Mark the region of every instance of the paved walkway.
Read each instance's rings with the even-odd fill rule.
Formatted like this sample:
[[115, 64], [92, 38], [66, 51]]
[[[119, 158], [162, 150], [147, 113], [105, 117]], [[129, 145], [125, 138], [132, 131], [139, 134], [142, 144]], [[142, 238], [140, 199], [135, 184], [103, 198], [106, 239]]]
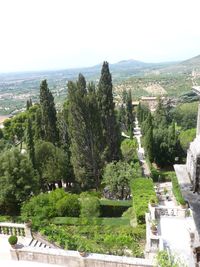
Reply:
[[138, 144], [138, 158], [141, 164], [141, 165], [143, 176], [148, 177], [150, 176], [150, 172], [147, 162], [146, 164], [145, 155], [144, 149], [141, 145], [141, 136], [142, 138], [141, 130], [139, 126], [137, 117], [136, 116], [135, 122], [134, 135], [137, 140]]
[[[192, 267], [195, 266], [193, 260], [192, 250], [190, 246], [190, 231], [194, 231], [195, 227], [194, 221], [192, 217], [188, 217], [184, 218], [168, 216], [161, 216], [159, 222], [160, 234], [164, 244], [164, 247], [169, 249], [169, 251], [179, 259], [183, 265], [182, 266]], [[163, 206], [161, 207], [171, 208], [175, 209], [180, 208], [176, 203], [173, 196], [172, 191], [172, 186], [171, 182], [170, 182], [160, 184], [161, 195], [164, 200], [159, 203]], [[168, 195], [170, 200], [167, 200], [165, 195], [163, 192], [165, 187], [168, 191]]]
[[180, 186], [184, 198], [189, 204], [191, 209], [192, 209], [197, 231], [200, 237], [200, 195], [197, 193], [193, 193], [192, 186], [186, 169], [186, 165], [180, 165], [176, 164], [178, 165], [174, 165], [174, 170], [175, 168], [176, 173]]
[[[8, 242], [8, 236], [6, 235], [0, 235], [0, 266], [3, 267], [11, 267], [9, 266], [24, 267], [61, 267], [57, 265], [39, 263], [35, 262], [25, 261], [15, 261], [11, 259], [10, 250], [10, 246]], [[26, 238], [19, 237], [18, 242], [19, 244], [23, 246], [24, 243], [26, 243]]]

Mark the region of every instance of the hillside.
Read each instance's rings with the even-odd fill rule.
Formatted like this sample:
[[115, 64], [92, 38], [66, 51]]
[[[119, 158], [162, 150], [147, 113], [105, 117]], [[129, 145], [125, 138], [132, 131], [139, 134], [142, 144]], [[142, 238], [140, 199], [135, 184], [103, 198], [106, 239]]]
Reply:
[[[200, 55], [191, 59], [181, 62], [148, 63], [131, 59], [118, 62], [110, 65], [110, 70], [112, 74], [115, 95], [121, 94], [123, 89], [131, 89], [134, 97], [137, 98], [143, 95], [163, 95], [176, 96], [187, 93], [191, 88], [192, 85], [200, 85], [200, 79]], [[92, 67], [72, 69], [49, 71], [28, 72], [22, 73], [4, 73], [0, 74], [0, 115], [15, 113], [24, 108], [28, 99], [32, 98], [33, 102], [38, 101], [39, 89], [40, 83], [43, 79], [47, 79], [49, 87], [53, 93], [57, 107], [59, 107], [65, 99], [67, 94], [67, 81], [76, 79], [79, 73], [82, 73], [88, 81], [92, 80], [98, 83], [101, 70], [101, 63]]]
[[192, 58], [178, 63], [173, 65], [162, 68], [158, 70], [160, 73], [177, 74], [181, 74], [185, 73], [186, 74], [190, 74], [192, 71], [197, 70], [195, 71], [200, 71], [200, 55], [197, 56]]

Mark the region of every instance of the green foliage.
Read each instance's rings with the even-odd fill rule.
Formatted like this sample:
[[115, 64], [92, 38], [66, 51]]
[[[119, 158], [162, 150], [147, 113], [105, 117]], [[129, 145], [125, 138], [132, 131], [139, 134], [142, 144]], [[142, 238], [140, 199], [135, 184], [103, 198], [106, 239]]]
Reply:
[[142, 125], [142, 124], [147, 118], [150, 112], [150, 111], [147, 106], [140, 103], [139, 104], [137, 108], [137, 114], [138, 120], [140, 125]]
[[29, 155], [29, 157], [32, 163], [34, 169], [36, 167], [35, 162], [35, 151], [34, 140], [32, 127], [32, 123], [30, 119], [28, 119], [27, 131], [26, 136], [27, 148]]
[[89, 218], [83, 217], [78, 218], [76, 217], [56, 217], [52, 219], [52, 223], [58, 225], [80, 225], [95, 225], [114, 226], [126, 226], [130, 225], [130, 220], [131, 219], [123, 217], [125, 218], [118, 217], [114, 218], [106, 218], [88, 217]]
[[36, 143], [35, 147], [35, 151], [36, 167], [39, 173], [41, 182], [41, 186], [43, 189], [44, 192], [45, 190], [55, 188], [55, 182], [57, 182], [61, 184], [61, 180], [62, 181], [66, 182], [67, 180], [68, 175], [67, 164], [68, 161], [67, 156], [63, 150], [59, 148], [54, 146], [51, 142], [40, 141]]
[[167, 251], [163, 250], [165, 251], [160, 251], [157, 255], [157, 263], [159, 267], [185, 267], [187, 266], [178, 259], [175, 259], [175, 256], [174, 255], [170, 255], [170, 258], [169, 256], [167, 252]]
[[179, 137], [180, 142], [181, 146], [185, 153], [187, 152], [187, 150], [189, 147], [190, 141], [191, 143], [194, 139], [196, 135], [196, 128], [191, 128], [193, 129], [190, 129], [183, 131], [180, 132]]
[[151, 179], [137, 178], [139, 179], [135, 179], [132, 183], [132, 187], [133, 203], [133, 207], [134, 207], [137, 219], [137, 222], [140, 224], [144, 224], [145, 222], [145, 213], [147, 212], [148, 208], [148, 203], [149, 203], [151, 199], [155, 199], [155, 202], [157, 202], [156, 194], [155, 194], [153, 182]]
[[100, 214], [100, 202], [98, 198], [87, 193], [84, 193], [80, 194], [81, 211], [80, 216], [83, 217], [98, 217]]
[[124, 213], [123, 211], [122, 218], [126, 218], [131, 220], [135, 218], [136, 214], [135, 216], [135, 211], [133, 207], [129, 207], [131, 208], [128, 208], [128, 211], [127, 209]]
[[121, 156], [120, 149], [120, 133], [119, 126], [117, 122], [114, 109], [114, 105], [112, 89], [113, 89], [112, 82], [112, 78], [109, 70], [109, 66], [107, 62], [104, 62], [102, 67], [100, 81], [99, 80], [97, 95], [98, 99], [98, 103], [101, 119], [102, 131], [103, 135], [102, 150], [104, 154], [104, 158], [106, 162], [111, 162], [115, 160], [119, 160]]
[[[145, 133], [144, 141], [145, 149], [147, 153], [148, 158], [150, 162], [153, 162], [154, 158], [154, 148], [153, 150], [154, 145], [153, 134], [153, 129], [151, 113], [150, 112], [147, 118], [144, 123], [143, 129], [143, 130]], [[144, 129], [145, 127], [146, 129], [145, 131]]]
[[173, 111], [172, 109], [172, 115], [179, 126], [184, 130], [190, 129], [196, 127], [197, 113], [198, 106], [198, 102], [194, 102], [192, 103], [186, 103], [178, 105]]
[[101, 199], [100, 202], [100, 211], [101, 217], [118, 217], [122, 216], [122, 215], [128, 208], [132, 206], [132, 201], [130, 200], [115, 200]]
[[173, 173], [171, 174], [172, 188], [173, 186], [172, 190], [177, 202], [182, 205], [185, 205], [186, 203], [182, 195], [180, 187], [175, 173]]
[[45, 80], [44, 79], [41, 83], [40, 88], [40, 95], [41, 115], [41, 127], [43, 131], [44, 135], [44, 137], [43, 135], [45, 141], [52, 142], [53, 144], [57, 144], [59, 136], [58, 135], [57, 122], [56, 111], [54, 102], [54, 98], [51, 92], [48, 87], [47, 81]]
[[108, 206], [120, 207], [118, 206], [125, 207], [131, 207], [132, 205], [132, 200], [113, 200], [105, 199], [101, 199], [100, 201], [100, 205], [103, 206], [107, 206], [110, 207]]
[[53, 217], [60, 216], [68, 216], [72, 217], [75, 216], [79, 216], [80, 212], [80, 204], [78, 199], [78, 195], [71, 194], [67, 193], [65, 193], [63, 189], [57, 189], [49, 193], [44, 193], [33, 197], [23, 205], [21, 211], [21, 215], [24, 221], [26, 221], [30, 218], [33, 222], [33, 225], [37, 227], [41, 224], [40, 223], [44, 222]]
[[[66, 216], [75, 217], [80, 215], [80, 203], [78, 197], [78, 195], [68, 193], [66, 196], [61, 199], [57, 201], [56, 206], [56, 212], [58, 215], [59, 216]], [[82, 213], [82, 208], [81, 211]]]
[[25, 135], [26, 124], [28, 113], [26, 112], [22, 112], [13, 117], [13, 118], [5, 120], [3, 124], [4, 124], [4, 130], [3, 128], [4, 137], [7, 141], [8, 140], [12, 142], [12, 144], [16, 144], [20, 143], [22, 149], [22, 142]]
[[18, 149], [13, 149], [3, 152], [0, 156], [0, 202], [1, 212], [12, 215], [13, 214], [17, 214], [22, 203], [28, 199], [32, 194], [38, 192], [38, 178], [35, 174], [31, 163], [26, 154], [21, 154]]
[[[81, 247], [83, 250], [94, 253], [99, 253], [117, 255], [123, 255], [139, 257], [143, 256], [143, 244], [145, 236], [145, 228], [139, 227], [133, 228], [129, 226], [125, 226], [113, 225], [112, 226], [94, 225], [89, 224], [84, 226], [83, 225], [77, 226], [65, 226], [49, 225], [44, 227], [39, 231], [43, 234], [47, 236], [49, 240], [55, 242], [65, 248], [72, 250], [76, 250]], [[126, 250], [130, 250], [130, 255]]]
[[137, 152], [137, 141], [135, 138], [131, 140], [130, 139], [126, 139], [121, 142], [121, 146], [122, 156], [123, 161], [128, 162], [126, 163], [136, 162], [138, 161]]
[[18, 241], [18, 240], [17, 236], [13, 235], [9, 237], [8, 240], [9, 244], [12, 245], [16, 245]]
[[130, 183], [134, 177], [134, 172], [132, 166], [125, 162], [120, 161], [118, 162], [113, 162], [106, 165], [103, 176], [103, 183], [113, 195], [115, 198], [120, 199], [127, 199], [127, 198], [130, 194]]
[[102, 131], [96, 93], [92, 85], [88, 84], [88, 92], [85, 87], [86, 85], [85, 81], [83, 81], [83, 76], [79, 76], [80, 81], [76, 83], [70, 81], [68, 84], [68, 105], [67, 109], [68, 119], [68, 129], [71, 142], [70, 148], [71, 152], [71, 160], [76, 180], [80, 184], [81, 188], [87, 189], [94, 188], [98, 188], [100, 184], [100, 180], [102, 172], [103, 163], [102, 135]]

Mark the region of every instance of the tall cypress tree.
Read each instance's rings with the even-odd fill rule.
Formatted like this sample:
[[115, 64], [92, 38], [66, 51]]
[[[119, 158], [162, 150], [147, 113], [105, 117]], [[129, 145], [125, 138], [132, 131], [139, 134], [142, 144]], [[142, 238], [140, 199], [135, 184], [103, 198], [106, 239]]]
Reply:
[[106, 162], [110, 162], [114, 160], [119, 160], [121, 155], [120, 150], [120, 135], [119, 126], [117, 122], [115, 113], [114, 108], [114, 104], [112, 90], [113, 86], [112, 85], [112, 80], [111, 75], [109, 70], [109, 66], [107, 62], [104, 62], [102, 67], [100, 81], [99, 80], [98, 91], [98, 100], [99, 108], [101, 116], [101, 120], [103, 131], [103, 136], [104, 140], [102, 143], [102, 147], [104, 151], [104, 155], [105, 159]]
[[77, 83], [71, 82], [68, 83], [68, 95], [69, 105], [68, 122], [68, 126], [71, 142], [71, 159], [76, 179], [80, 184], [82, 188], [88, 189], [90, 188], [99, 187], [102, 168], [101, 150], [101, 133], [102, 133], [99, 113], [95, 90], [94, 89], [94, 85], [88, 85], [88, 91], [82, 82], [82, 86], [80, 86], [81, 81], [83, 81], [83, 76], [78, 76], [82, 78], [80, 82], [80, 78]]
[[26, 137], [27, 141], [27, 147], [29, 155], [29, 157], [32, 163], [34, 169], [35, 167], [35, 152], [34, 141], [32, 127], [32, 123], [30, 119], [28, 119], [27, 128], [27, 133]]
[[42, 124], [44, 135], [44, 140], [47, 141], [54, 143], [52, 144], [57, 144], [59, 139], [57, 125], [57, 121], [56, 112], [53, 95], [52, 94], [48, 87], [46, 79], [41, 82], [40, 89], [40, 101], [42, 116]]
[[153, 139], [153, 132], [152, 117], [150, 112], [145, 122], [145, 133], [146, 131], [145, 136], [145, 148], [148, 155], [148, 157], [151, 163], [152, 161], [153, 163], [154, 158], [153, 143], [154, 142]]
[[126, 98], [126, 121], [127, 129], [129, 133], [131, 140], [133, 137], [133, 113], [132, 98], [131, 92], [129, 89], [129, 91]]

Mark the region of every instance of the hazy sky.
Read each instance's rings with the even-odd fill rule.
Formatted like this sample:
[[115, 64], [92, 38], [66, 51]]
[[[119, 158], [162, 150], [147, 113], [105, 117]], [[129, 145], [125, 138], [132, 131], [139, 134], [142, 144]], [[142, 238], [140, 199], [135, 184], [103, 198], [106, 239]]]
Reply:
[[125, 59], [134, 59], [149, 62], [153, 62], [183, 60], [200, 54], [200, 0], [0, 0], [0, 72], [28, 70], [58, 69], [63, 68], [89, 66], [94, 65], [106, 60], [112, 63]]

